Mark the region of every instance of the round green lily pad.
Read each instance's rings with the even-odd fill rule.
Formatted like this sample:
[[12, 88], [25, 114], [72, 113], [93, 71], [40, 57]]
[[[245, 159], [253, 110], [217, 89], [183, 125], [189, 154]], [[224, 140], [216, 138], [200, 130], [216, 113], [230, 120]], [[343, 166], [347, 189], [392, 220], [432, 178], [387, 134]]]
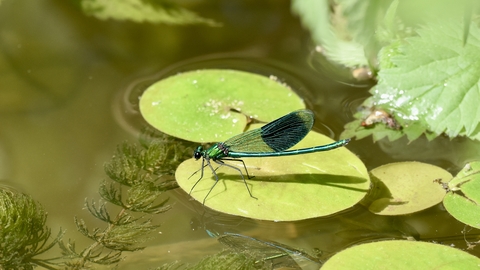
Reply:
[[439, 203], [443, 200], [446, 192], [444, 188], [437, 182], [441, 181], [446, 182], [450, 180], [452, 176], [448, 171], [436, 166], [419, 162], [401, 162], [383, 165], [370, 171], [370, 176], [374, 185], [371, 192], [362, 203], [367, 206], [372, 213], [383, 215], [402, 215], [417, 212], [426, 209]]
[[212, 69], [187, 72], [166, 78], [150, 86], [143, 94], [140, 101], [140, 110], [142, 115], [149, 124], [161, 131], [172, 136], [195, 142], [212, 142], [223, 141], [244, 131], [250, 118], [263, 122], [269, 122], [294, 110], [305, 108], [304, 101], [287, 86], [272, 78], [246, 72], [233, 70], [222, 70]]
[[443, 203], [447, 211], [456, 219], [472, 227], [480, 228], [480, 162], [477, 161], [467, 164], [448, 184], [449, 191], [445, 197]]
[[[346, 209], [354, 205], [362, 199], [370, 188], [370, 182], [367, 170], [359, 158], [345, 147], [341, 147], [330, 151], [282, 157], [244, 158], [249, 174], [255, 178], [245, 179], [253, 196], [259, 199], [251, 198], [238, 171], [223, 165], [215, 171], [220, 179], [205, 201], [205, 205], [220, 212], [257, 219], [277, 221], [293, 221], [329, 215]], [[176, 179], [182, 189], [188, 193], [200, 177], [200, 171], [192, 176], [194, 172], [200, 169], [202, 162], [193, 158], [181, 163], [176, 172]], [[211, 169], [207, 166], [204, 170], [204, 175], [190, 194], [194, 199], [202, 203], [215, 182]], [[292, 149], [297, 149], [332, 143], [331, 139], [321, 134], [311, 131], [305, 138]], [[239, 162], [225, 161], [242, 170], [245, 176], [243, 164]], [[215, 169], [217, 164], [212, 162]]]
[[463, 223], [475, 228], [480, 228], [480, 206], [474, 201], [469, 200], [468, 198], [458, 194], [449, 191], [445, 197], [443, 203], [447, 211], [456, 219]]
[[480, 264], [480, 259], [466, 252], [448, 246], [424, 242], [420, 242], [400, 240], [384, 241], [364, 244], [352, 247], [338, 253], [332, 257], [322, 266], [322, 270], [363, 269], [402, 269], [417, 270], [462, 269], [478, 269]]

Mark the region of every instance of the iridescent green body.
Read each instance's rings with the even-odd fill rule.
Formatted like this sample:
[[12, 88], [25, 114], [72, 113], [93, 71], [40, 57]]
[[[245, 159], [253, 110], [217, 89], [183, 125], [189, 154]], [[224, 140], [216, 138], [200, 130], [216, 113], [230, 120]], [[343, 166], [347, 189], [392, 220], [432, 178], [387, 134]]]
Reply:
[[194, 152], [194, 158], [198, 160], [202, 157], [201, 177], [193, 186], [191, 192], [196, 185], [203, 177], [203, 171], [204, 167], [209, 166], [214, 174], [216, 181], [208, 193], [204, 200], [205, 201], [211, 191], [218, 181], [218, 177], [210, 162], [212, 160], [221, 166], [224, 165], [239, 171], [252, 198], [253, 197], [245, 181], [242, 171], [238, 168], [223, 162], [225, 160], [239, 161], [243, 163], [248, 179], [250, 177], [243, 161], [238, 158], [253, 157], [266, 157], [283, 156], [303, 154], [331, 150], [348, 144], [351, 139], [340, 140], [331, 144], [294, 150], [287, 150], [295, 145], [305, 137], [312, 128], [314, 123], [314, 114], [309, 110], [297, 110], [267, 124], [261, 128], [245, 132], [235, 136], [224, 142], [220, 142], [205, 150], [199, 145]]

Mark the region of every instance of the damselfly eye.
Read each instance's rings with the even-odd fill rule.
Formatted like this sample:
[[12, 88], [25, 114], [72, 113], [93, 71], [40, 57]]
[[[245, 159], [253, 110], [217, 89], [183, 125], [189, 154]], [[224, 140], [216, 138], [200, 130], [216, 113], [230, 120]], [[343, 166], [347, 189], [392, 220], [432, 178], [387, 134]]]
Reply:
[[202, 146], [198, 146], [194, 152], [193, 157], [197, 160], [201, 158], [202, 157], [202, 153], [203, 149]]

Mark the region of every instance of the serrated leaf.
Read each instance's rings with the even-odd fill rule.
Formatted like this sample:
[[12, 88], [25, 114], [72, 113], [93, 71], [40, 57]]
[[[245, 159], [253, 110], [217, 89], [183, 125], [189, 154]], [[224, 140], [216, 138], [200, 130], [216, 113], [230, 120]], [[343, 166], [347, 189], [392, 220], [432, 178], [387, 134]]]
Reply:
[[395, 20], [397, 9], [399, 4], [399, 0], [394, 0], [390, 5], [387, 10], [385, 14], [384, 21], [385, 31], [387, 31], [391, 36], [389, 37], [393, 38], [393, 33], [395, 32], [396, 28]]
[[[480, 30], [475, 24], [471, 25], [469, 38], [467, 44], [463, 45], [462, 21], [439, 22], [430, 23], [418, 31], [418, 36], [406, 39], [406, 43], [400, 47], [402, 55], [393, 55], [390, 60], [396, 67], [381, 70], [379, 74], [379, 84], [373, 92], [373, 102], [377, 104], [384, 104], [394, 110], [401, 111], [406, 118], [414, 119], [414, 118], [434, 133], [429, 136], [431, 138], [444, 132], [451, 137], [465, 135], [471, 138], [479, 138], [478, 120], [480, 112], [478, 104], [480, 97]], [[389, 57], [386, 53], [381, 57]]]
[[349, 34], [345, 33], [345, 29], [341, 27], [334, 28], [330, 21], [330, 7], [328, 1], [308, 0], [296, 0], [292, 2], [292, 8], [293, 12], [299, 15], [304, 26], [310, 30], [313, 39], [317, 44], [322, 46], [323, 50], [322, 51], [326, 57], [335, 62], [350, 67], [367, 66], [368, 62], [362, 45], [354, 41], [349, 40]]
[[401, 43], [399, 40], [388, 45], [383, 47], [379, 52], [378, 58], [379, 60], [379, 66], [380, 70], [392, 68], [396, 67], [395, 66], [395, 64], [391, 61], [394, 56], [401, 55], [400, 46], [401, 48]]
[[[374, 141], [378, 141], [386, 137], [391, 141], [393, 141], [402, 138], [405, 134], [410, 142], [416, 139], [424, 133], [428, 134], [426, 126], [422, 126], [423, 122], [409, 120], [407, 119], [403, 119], [403, 114], [399, 112], [386, 112], [390, 110], [380, 107], [371, 107], [373, 108], [363, 110], [355, 114], [354, 115], [355, 120], [346, 124], [340, 138], [351, 138], [356, 137], [358, 140], [366, 137], [372, 135]], [[385, 118], [380, 120], [376, 123], [368, 126], [363, 126], [363, 124], [372, 112], [380, 110], [388, 114], [384, 116]], [[370, 106], [373, 103], [371, 99], [367, 99], [363, 104], [364, 107]], [[398, 127], [393, 126], [393, 127], [384, 122], [391, 119]], [[434, 139], [436, 135], [434, 136], [426, 136], [430, 140]]]
[[354, 41], [360, 43], [364, 47], [369, 59], [373, 58], [378, 53], [379, 45], [375, 35], [374, 35], [382, 20], [386, 9], [390, 3], [390, 1], [382, 1], [377, 0], [373, 1], [345, 0], [337, 0], [336, 2], [340, 5], [340, 9], [347, 22], [349, 32], [352, 36]]
[[219, 23], [215, 22], [214, 20], [203, 18], [194, 13], [175, 4], [159, 1], [125, 0], [82, 0], [81, 5], [85, 13], [92, 15], [99, 19], [106, 20], [106, 19], [125, 20], [130, 20], [136, 22], [164, 23], [169, 24], [198, 24], [200, 23], [212, 26], [219, 26]]

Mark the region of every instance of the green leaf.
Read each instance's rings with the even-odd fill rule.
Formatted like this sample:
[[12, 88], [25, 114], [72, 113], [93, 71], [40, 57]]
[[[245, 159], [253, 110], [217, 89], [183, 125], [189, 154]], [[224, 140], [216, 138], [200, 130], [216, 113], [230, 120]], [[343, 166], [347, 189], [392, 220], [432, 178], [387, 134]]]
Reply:
[[81, 4], [85, 13], [92, 15], [99, 19], [106, 20], [106, 19], [125, 20], [130, 20], [136, 22], [164, 23], [169, 24], [198, 24], [200, 23], [212, 26], [219, 26], [219, 24], [213, 20], [200, 17], [193, 12], [183, 8], [169, 1], [157, 1], [135, 0], [82, 0]]
[[379, 60], [379, 66], [380, 70], [384, 70], [386, 69], [393, 68], [397, 65], [396, 64], [392, 62], [392, 57], [393, 59], [397, 56], [401, 56], [402, 54], [401, 50], [402, 42], [398, 41], [397, 41], [383, 47], [379, 52], [378, 58]]
[[[368, 108], [365, 106], [371, 106], [372, 102], [371, 99], [367, 99], [364, 103], [363, 109], [355, 114], [354, 115], [355, 120], [346, 124], [340, 138], [354, 138], [361, 139], [366, 137], [372, 135], [375, 142], [387, 137], [391, 142], [401, 138], [406, 135], [409, 141], [412, 141], [416, 139], [424, 133], [429, 134], [425, 126], [422, 126], [422, 122], [416, 121], [410, 121], [402, 118], [403, 114], [398, 112], [393, 112], [378, 106]], [[366, 125], [364, 124], [370, 120], [372, 124]], [[435, 136], [432, 137], [426, 137], [431, 141]]]
[[[375, 34], [383, 21], [384, 21], [385, 11], [391, 3], [390, 1], [374, 0], [369, 1], [355, 0], [335, 0], [340, 5], [336, 9], [341, 11], [347, 22], [349, 33], [351, 34], [353, 41], [357, 42], [363, 46], [368, 59], [373, 59], [377, 54], [380, 48]], [[394, 14], [390, 14], [389, 20], [391, 20]]]
[[451, 192], [446, 195], [443, 202], [445, 208], [454, 218], [463, 223], [475, 228], [480, 228], [480, 207], [477, 202], [473, 201], [468, 198], [456, 193]]
[[322, 270], [328, 270], [333, 269], [337, 270], [348, 269], [402, 269], [418, 270], [449, 269], [477, 269], [480, 264], [480, 259], [468, 253], [448, 246], [437, 244], [423, 242], [405, 241], [384, 241], [365, 244], [355, 246], [338, 253], [331, 258], [322, 266]]
[[346, 66], [355, 68], [359, 66], [368, 66], [368, 61], [365, 55], [364, 48], [361, 44], [351, 40], [347, 31], [344, 26], [341, 17], [336, 24], [332, 26], [329, 2], [325, 0], [296, 0], [292, 1], [292, 11], [299, 15], [303, 25], [310, 30], [314, 42], [322, 47], [322, 51], [327, 58], [335, 62]]
[[396, 17], [397, 9], [399, 4], [399, 0], [394, 0], [390, 5], [385, 13], [384, 21], [383, 22], [384, 26], [379, 29], [379, 30], [383, 30], [385, 34], [385, 40], [392, 40], [395, 38], [396, 30], [397, 30]]
[[[476, 61], [480, 59], [480, 43], [479, 39], [472, 40], [474, 35], [480, 39], [480, 32], [476, 26], [472, 26], [472, 36], [467, 46], [463, 48], [461, 28], [455, 29], [452, 22], [447, 30], [445, 26], [431, 26], [420, 31], [420, 36], [407, 39], [407, 43], [402, 45], [397, 42], [383, 48], [380, 52], [379, 57], [381, 70], [379, 74], [380, 83], [369, 91], [374, 95], [362, 104], [366, 107], [375, 106], [390, 112], [393, 118], [402, 126], [402, 130], [394, 130], [379, 125], [365, 129], [359, 125], [367, 116], [358, 112], [355, 116], [356, 120], [346, 125], [343, 136], [362, 138], [373, 134], [375, 141], [387, 136], [391, 141], [406, 135], [410, 141], [417, 139], [422, 133], [432, 140], [444, 131], [451, 137], [466, 135], [473, 139], [480, 139], [480, 128], [477, 124], [476, 117], [480, 115], [480, 111], [475, 104], [475, 100], [478, 96], [479, 76], [475, 73], [480, 67]], [[447, 36], [451, 34], [456, 34], [456, 36]]]
[[446, 209], [454, 218], [472, 227], [480, 228], [480, 164], [479, 160], [466, 165], [448, 184], [448, 189], [450, 190], [445, 197], [443, 202]]
[[[469, 40], [463, 45], [462, 21], [439, 21], [434, 23], [430, 23], [418, 31], [418, 37], [407, 38], [405, 43], [400, 47], [401, 55], [393, 54], [389, 60], [382, 59], [381, 61], [389, 61], [395, 65], [391, 68], [382, 69], [379, 74], [379, 85], [372, 90], [373, 102], [389, 108], [400, 113], [405, 120], [417, 121], [438, 136], [444, 132], [451, 137], [465, 135], [475, 139], [480, 139], [480, 129], [478, 125], [480, 110], [478, 103], [480, 99], [480, 29], [472, 23]], [[381, 54], [382, 57], [389, 57], [388, 54]]]
[[[255, 177], [246, 181], [252, 193], [257, 199], [251, 198], [237, 170], [224, 166], [216, 170], [220, 180], [205, 201], [205, 205], [218, 211], [235, 215], [264, 220], [284, 221], [299, 220], [328, 215], [347, 209], [354, 205], [364, 197], [370, 186], [370, 182], [366, 168], [357, 156], [344, 147], [330, 151], [292, 156], [264, 158], [249, 158], [244, 160], [249, 173]], [[176, 179], [182, 189], [189, 193], [200, 176], [200, 172], [192, 174], [200, 169], [201, 161], [190, 159], [180, 164], [176, 172]], [[209, 167], [205, 167], [203, 178], [196, 186], [190, 195], [201, 203], [216, 181]], [[292, 149], [304, 148], [331, 143], [331, 139], [315, 132], [310, 132], [305, 138]], [[244, 170], [242, 162], [230, 162], [230, 164]]]
[[428, 208], [441, 202], [446, 192], [441, 185], [435, 182], [436, 178], [446, 182], [452, 178], [451, 174], [442, 168], [428, 164], [417, 162], [400, 162], [384, 165], [373, 169], [370, 174], [374, 187], [362, 203], [367, 206], [372, 213], [383, 215], [402, 215], [417, 212]]
[[213, 142], [224, 141], [244, 131], [248, 122], [253, 119], [263, 122], [269, 122], [279, 117], [295, 110], [305, 108], [303, 100], [299, 97], [287, 86], [278, 82], [274, 79], [246, 72], [231, 70], [218, 70], [213, 69], [187, 72], [166, 78], [154, 84], [147, 89], [140, 100], [140, 111], [147, 122], [159, 130], [172, 136], [195, 142]]
[[51, 229], [46, 226], [47, 214], [42, 205], [35, 201], [30, 196], [10, 189], [0, 185], [0, 269], [32, 269], [36, 266], [42, 266], [46, 268], [53, 269], [55, 264], [54, 259], [44, 259], [38, 258], [40, 254], [44, 253], [58, 243], [63, 236], [64, 231], [60, 230], [59, 234], [53, 238], [51, 234]]

